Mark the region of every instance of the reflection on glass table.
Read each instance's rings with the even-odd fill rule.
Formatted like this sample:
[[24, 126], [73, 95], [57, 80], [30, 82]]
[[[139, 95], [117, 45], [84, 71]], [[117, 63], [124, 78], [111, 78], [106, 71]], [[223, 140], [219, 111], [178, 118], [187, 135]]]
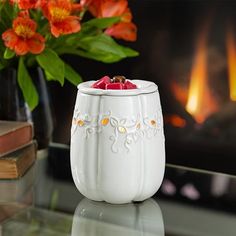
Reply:
[[156, 201], [152, 199], [149, 199], [141, 203], [133, 203], [121, 205], [114, 205], [106, 203], [100, 202], [95, 202], [85, 198], [78, 204], [73, 218], [72, 231], [71, 236], [84, 235], [92, 235], [90, 236], [101, 235], [105, 236], [112, 235], [116, 236], [120, 235], [124, 236], [139, 235], [148, 235], [165, 236], [164, 227], [162, 215], [160, 208]]
[[0, 181], [0, 236], [25, 236], [74, 235], [94, 235], [98, 236], [113, 235], [151, 235], [182, 236], [235, 236], [236, 208], [236, 196], [235, 192], [236, 180], [234, 176], [225, 175], [167, 165], [165, 176], [161, 189], [153, 198], [140, 203], [133, 203], [121, 205], [113, 205], [102, 202], [94, 202], [85, 198], [78, 192], [71, 179], [69, 163], [69, 147], [55, 146], [49, 149], [49, 153], [39, 153], [37, 163], [26, 174], [23, 178], [13, 181]]

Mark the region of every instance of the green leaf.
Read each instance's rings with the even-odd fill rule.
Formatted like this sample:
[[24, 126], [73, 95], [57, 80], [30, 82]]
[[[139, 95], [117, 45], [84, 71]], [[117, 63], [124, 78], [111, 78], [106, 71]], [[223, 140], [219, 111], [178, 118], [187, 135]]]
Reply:
[[14, 4], [13, 7], [12, 16], [14, 20], [17, 16], [20, 10], [19, 9], [18, 4]]
[[107, 17], [105, 18], [97, 18], [90, 20], [86, 22], [82, 25], [82, 29], [84, 27], [95, 27], [99, 29], [104, 29], [109, 27], [116, 23], [118, 23], [120, 21], [120, 17]]
[[0, 62], [0, 70], [2, 70], [5, 66]]
[[74, 46], [78, 44], [78, 41], [89, 36], [95, 36], [100, 35], [103, 33], [103, 29], [105, 29], [120, 21], [120, 17], [107, 17], [105, 18], [98, 18], [90, 20], [82, 24], [81, 31], [75, 34], [72, 34], [66, 37], [66, 44], [71, 45], [71, 46], [74, 45]]
[[121, 50], [124, 52], [127, 57], [134, 57], [139, 56], [139, 52], [136, 51], [130, 48], [126, 47], [120, 45]]
[[45, 73], [46, 73], [50, 74], [53, 79], [59, 81], [62, 87], [64, 83], [65, 72], [64, 63], [60, 58], [54, 51], [50, 49], [46, 49], [43, 53], [36, 56], [36, 59], [39, 65], [44, 69]]
[[86, 58], [92, 59], [106, 63], [111, 63], [119, 61], [127, 57], [133, 57], [139, 55], [138, 52], [127, 47], [122, 46], [118, 44], [117, 44], [115, 40], [109, 36], [104, 34], [99, 35], [86, 37], [79, 40], [78, 45], [79, 45], [79, 49], [69, 49], [64, 52], [65, 53], [75, 54]]
[[70, 52], [72, 53], [71, 54], [77, 55], [83, 57], [90, 59], [91, 59], [105, 63], [112, 63], [117, 62], [123, 59], [121, 57], [114, 54], [108, 53], [110, 54], [106, 53], [99, 52], [99, 53], [83, 51], [84, 50], [74, 50]]
[[24, 98], [32, 111], [38, 104], [38, 102], [39, 100], [37, 91], [27, 70], [25, 66], [24, 61], [22, 57], [20, 57], [18, 67], [18, 83], [23, 93]]
[[1, 11], [4, 5], [4, 3], [2, 2], [0, 2], [0, 11]]
[[96, 54], [101, 53], [110, 53], [118, 56], [121, 58], [127, 57], [123, 51], [120, 47], [111, 37], [104, 34], [100, 34], [100, 35], [89, 37], [84, 38], [79, 41], [79, 47], [85, 50]]
[[3, 60], [0, 54], [0, 70], [1, 70], [6, 67], [6, 60]]
[[10, 59], [15, 56], [15, 52], [8, 48], [6, 48], [4, 54], [4, 59]]
[[70, 82], [76, 86], [83, 81], [82, 80], [82, 79], [80, 75], [69, 65], [65, 63], [65, 78]]
[[1, 11], [1, 15], [0, 13], [1, 18], [1, 22], [4, 22], [5, 26], [7, 26], [7, 28], [11, 28], [10, 27], [12, 23], [12, 21], [15, 17], [15, 9], [10, 2], [11, 1], [5, 1], [1, 7], [2, 8]]
[[[65, 63], [64, 65], [65, 67], [65, 78], [74, 85], [76, 86], [83, 81], [82, 80], [82, 79], [80, 75], [69, 65]], [[52, 81], [56, 79], [47, 71], [45, 71], [46, 78], [48, 81]]]
[[44, 71], [46, 76], [46, 79], [49, 81], [56, 80], [48, 71]]

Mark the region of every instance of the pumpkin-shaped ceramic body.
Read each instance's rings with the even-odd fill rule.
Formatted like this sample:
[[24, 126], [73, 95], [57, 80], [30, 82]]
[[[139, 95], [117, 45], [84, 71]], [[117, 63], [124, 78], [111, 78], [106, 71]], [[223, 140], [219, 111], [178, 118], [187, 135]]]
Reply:
[[139, 235], [146, 236], [165, 236], [163, 219], [161, 210], [159, 206], [155, 200], [149, 199], [139, 204], [114, 205], [101, 202], [97, 202], [91, 201], [87, 199], [83, 199], [78, 205], [75, 212], [73, 219], [72, 230], [71, 235], [74, 236], [88, 236], [86, 235], [95, 236], [99, 235], [106, 236], [135, 236]]
[[165, 165], [165, 152], [163, 126], [163, 121], [159, 94], [156, 85], [151, 82], [139, 80], [131, 81], [136, 84], [138, 88], [130, 90], [105, 90], [90, 88], [94, 81], [84, 82], [78, 86], [78, 92], [74, 112], [71, 131], [71, 168], [74, 181], [79, 191], [89, 199], [117, 204], [127, 203], [133, 201], [142, 201], [152, 196], [159, 188], [163, 178]]

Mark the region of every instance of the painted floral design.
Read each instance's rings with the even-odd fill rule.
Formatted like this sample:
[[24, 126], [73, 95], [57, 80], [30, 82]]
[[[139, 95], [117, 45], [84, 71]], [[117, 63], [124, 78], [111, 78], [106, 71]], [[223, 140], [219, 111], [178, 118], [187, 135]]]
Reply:
[[152, 139], [162, 128], [162, 120], [161, 111], [157, 111], [153, 116], [147, 117], [143, 117], [139, 115], [135, 118], [127, 119], [129, 118], [118, 118], [113, 116], [110, 111], [104, 114], [100, 114], [92, 116], [88, 114], [81, 114], [76, 108], [75, 110], [72, 125], [72, 135], [74, 135], [77, 129], [83, 128], [84, 134], [86, 139], [89, 139], [90, 135], [102, 132], [107, 126], [111, 126], [113, 130], [109, 138], [111, 142], [111, 148], [112, 152], [117, 153], [121, 152], [124, 148], [128, 152], [130, 151], [132, 144], [136, 143], [142, 138]]

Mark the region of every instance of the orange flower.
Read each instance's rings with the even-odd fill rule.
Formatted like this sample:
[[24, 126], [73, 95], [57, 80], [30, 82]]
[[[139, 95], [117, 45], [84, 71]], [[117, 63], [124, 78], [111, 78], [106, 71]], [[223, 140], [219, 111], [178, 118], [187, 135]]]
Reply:
[[105, 30], [105, 32], [106, 34], [118, 39], [122, 39], [128, 41], [136, 41], [137, 39], [137, 28], [135, 24], [131, 22], [132, 20], [132, 15], [129, 8], [125, 8], [127, 9], [122, 13], [121, 18], [121, 22], [120, 22]]
[[35, 22], [29, 18], [19, 17], [17, 17], [13, 22], [13, 28], [7, 30], [2, 34], [2, 38], [6, 47], [11, 48], [9, 49], [14, 50], [17, 55], [24, 55], [30, 52], [34, 54], [38, 54], [42, 52], [44, 50], [45, 46], [45, 40], [42, 35], [39, 34], [35, 32], [37, 26]]
[[129, 8], [128, 7], [128, 1], [126, 0], [82, 0], [81, 3], [82, 6], [89, 9], [90, 13], [94, 16], [99, 18], [108, 17], [113, 17], [117, 16], [121, 17], [121, 22], [118, 23], [109, 28], [105, 31], [105, 33], [116, 38], [125, 40], [130, 41], [135, 41], [137, 37], [137, 28], [135, 24], [131, 22], [132, 20], [132, 15]]
[[36, 8], [41, 6], [41, 0], [18, 0], [18, 5], [20, 9], [27, 9]]
[[108, 17], [121, 16], [125, 13], [128, 6], [128, 4], [127, 0], [103, 0], [102, 2], [101, 0], [100, 16], [98, 17]]
[[46, 2], [48, 0], [10, 0], [10, 3], [17, 3], [20, 9], [28, 10], [29, 9], [42, 7]]
[[30, 17], [29, 12], [28, 10], [21, 10], [18, 14], [19, 17], [28, 18]]
[[81, 6], [85, 8], [86, 9], [88, 8], [92, 15], [96, 17], [97, 17], [101, 14], [100, 13], [101, 0], [81, 0], [80, 2]]
[[51, 32], [55, 37], [60, 37], [58, 36], [68, 34], [75, 33], [79, 31], [80, 31], [81, 26], [80, 25], [79, 18], [80, 17], [71, 15], [73, 11], [78, 10], [79, 6], [78, 4], [73, 4], [72, 1], [68, 0], [50, 0], [43, 8], [44, 16], [48, 19], [50, 24]]
[[83, 7], [88, 8], [92, 15], [99, 18], [106, 17], [120, 16], [126, 9], [128, 5], [128, 4], [127, 0], [81, 0], [81, 2], [80, 2]]
[[121, 22], [117, 24], [116, 24], [109, 28], [105, 30], [105, 32], [106, 34], [116, 38], [119, 39], [121, 39], [129, 41], [136, 41], [137, 37], [137, 29], [136, 25], [131, 22]]

